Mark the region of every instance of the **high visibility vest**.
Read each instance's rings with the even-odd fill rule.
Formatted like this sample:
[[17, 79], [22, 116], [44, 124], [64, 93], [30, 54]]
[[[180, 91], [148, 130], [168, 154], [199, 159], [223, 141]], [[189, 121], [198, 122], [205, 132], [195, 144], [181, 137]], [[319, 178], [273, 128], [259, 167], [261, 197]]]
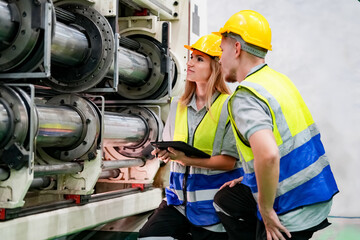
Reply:
[[[254, 169], [254, 158], [253, 153], [248, 143], [244, 141], [235, 124], [231, 109], [233, 99], [241, 88], [246, 88], [267, 104], [271, 113], [273, 124], [273, 133], [277, 144], [279, 148], [280, 158], [280, 169], [279, 180], [274, 205], [274, 209], [277, 214], [283, 214], [297, 208], [304, 206], [327, 201], [331, 199], [338, 191], [337, 185], [332, 172], [322, 143], [320, 139], [320, 134], [307, 107], [298, 91], [291, 81], [284, 75], [273, 70], [266, 65], [265, 66], [247, 77], [240, 84], [231, 97], [228, 104], [230, 119], [236, 140], [236, 144], [245, 173], [243, 183], [251, 188], [253, 194], [256, 200], [258, 199], [258, 192], [256, 179]], [[233, 114], [243, 114], [241, 112]]]
[[[220, 221], [213, 206], [213, 200], [214, 196], [220, 187], [226, 182], [239, 177], [243, 174], [240, 163], [237, 163], [232, 171], [213, 170], [189, 166], [185, 167], [171, 160], [170, 173], [170, 185], [165, 189], [168, 205], [185, 205], [185, 212], [186, 216], [191, 223], [197, 226], [207, 226], [219, 223]], [[229, 121], [227, 107], [227, 103], [229, 95], [221, 93], [211, 106], [210, 110], [211, 114], [207, 112], [202, 120], [197, 127], [194, 136], [193, 146], [207, 153], [212, 156], [219, 155], [221, 152], [226, 126]], [[171, 105], [170, 114], [176, 110], [175, 120], [171, 122], [174, 130], [173, 141], [183, 141], [188, 143], [188, 130], [187, 107], [180, 105], [175, 98]]]

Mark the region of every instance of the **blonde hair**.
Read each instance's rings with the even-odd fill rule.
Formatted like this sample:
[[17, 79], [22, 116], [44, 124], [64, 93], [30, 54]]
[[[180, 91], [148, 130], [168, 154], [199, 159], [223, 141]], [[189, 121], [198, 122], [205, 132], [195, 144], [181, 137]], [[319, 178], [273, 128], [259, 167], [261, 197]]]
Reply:
[[[206, 92], [206, 103], [205, 105], [207, 110], [209, 110], [211, 105], [211, 98], [216, 89], [219, 93], [223, 93], [230, 94], [230, 90], [226, 84], [221, 71], [221, 67], [218, 61], [219, 60], [216, 56], [215, 58], [211, 57], [210, 67], [211, 69], [211, 74], [208, 80]], [[196, 83], [191, 81], [186, 81], [185, 86], [185, 90], [179, 101], [181, 105], [185, 106], [189, 104], [194, 93], [195, 93], [196, 87]]]

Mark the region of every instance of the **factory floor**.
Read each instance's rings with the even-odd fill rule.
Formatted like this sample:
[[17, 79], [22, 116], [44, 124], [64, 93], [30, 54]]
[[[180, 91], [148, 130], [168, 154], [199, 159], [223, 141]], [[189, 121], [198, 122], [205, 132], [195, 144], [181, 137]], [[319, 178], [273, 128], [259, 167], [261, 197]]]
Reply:
[[[137, 239], [138, 233], [139, 230], [146, 221], [151, 212], [148, 213], [140, 214], [115, 221], [98, 227], [94, 229], [81, 232], [68, 236], [56, 239], [59, 240], [93, 240], [97, 239], [106, 240], [133, 240]], [[360, 218], [345, 218], [329, 217], [329, 221], [333, 224], [321, 231], [315, 233], [312, 240], [360, 240]]]

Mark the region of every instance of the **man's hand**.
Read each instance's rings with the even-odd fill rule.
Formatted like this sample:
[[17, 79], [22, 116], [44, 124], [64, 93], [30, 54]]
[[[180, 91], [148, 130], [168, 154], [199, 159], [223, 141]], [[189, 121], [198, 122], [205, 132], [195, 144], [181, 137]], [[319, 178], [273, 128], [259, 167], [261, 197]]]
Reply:
[[241, 177], [236, 179], [235, 179], [231, 181], [225, 183], [219, 188], [221, 189], [227, 186], [232, 187], [233, 187], [237, 184], [240, 184], [243, 179], [243, 177]]
[[281, 223], [274, 209], [272, 209], [269, 211], [259, 209], [265, 225], [266, 231], [267, 240], [286, 240], [282, 233], [283, 232], [290, 238], [291, 238], [291, 234], [290, 233]]
[[280, 159], [279, 150], [271, 129], [263, 129], [254, 133], [250, 136], [249, 141], [254, 157], [254, 168], [258, 189], [258, 206], [266, 228], [267, 240], [285, 240], [281, 232], [285, 232], [287, 236], [291, 237], [289, 232], [281, 223], [273, 207], [274, 203], [279, 179]]

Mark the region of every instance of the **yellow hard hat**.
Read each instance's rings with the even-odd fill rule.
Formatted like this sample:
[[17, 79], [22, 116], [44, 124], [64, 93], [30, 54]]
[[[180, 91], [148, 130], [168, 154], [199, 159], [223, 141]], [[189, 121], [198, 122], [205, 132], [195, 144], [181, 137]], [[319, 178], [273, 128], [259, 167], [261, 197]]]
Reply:
[[213, 57], [221, 57], [222, 52], [220, 47], [221, 41], [221, 37], [217, 35], [213, 34], [209, 34], [203, 36], [193, 44], [191, 46], [187, 45], [184, 45], [184, 47], [192, 51], [195, 49]]
[[265, 17], [258, 13], [252, 10], [243, 10], [238, 12], [231, 16], [222, 28], [217, 32], [213, 34], [220, 35], [224, 33], [229, 33], [231, 32], [239, 35], [243, 38], [245, 42], [268, 50], [272, 50], [271, 41], [271, 30], [268, 22]]

